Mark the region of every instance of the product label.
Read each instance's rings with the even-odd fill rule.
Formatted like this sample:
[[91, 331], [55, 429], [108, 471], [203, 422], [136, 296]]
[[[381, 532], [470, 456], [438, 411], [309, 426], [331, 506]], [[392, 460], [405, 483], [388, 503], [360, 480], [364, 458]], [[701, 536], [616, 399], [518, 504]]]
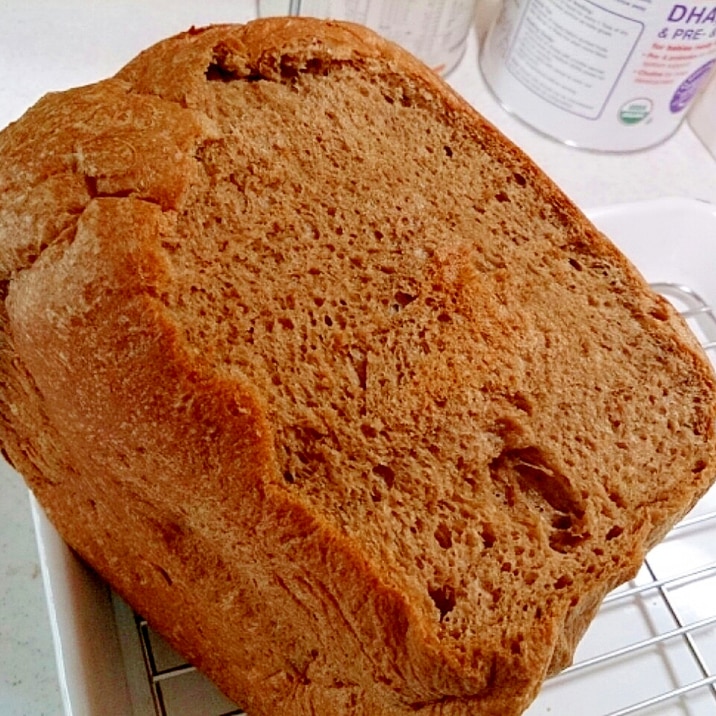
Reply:
[[639, 148], [654, 143], [675, 131], [691, 102], [716, 68], [716, 0], [701, 2], [674, 2], [670, 0], [504, 0], [503, 10], [488, 35], [481, 62], [486, 79], [504, 105], [550, 135], [564, 134], [564, 141], [594, 148]]
[[585, 0], [533, 0], [521, 18], [506, 67], [516, 78], [550, 103], [575, 114], [588, 118], [597, 118], [601, 113], [614, 85], [614, 78], [620, 75], [644, 30], [643, 22], [629, 18]]

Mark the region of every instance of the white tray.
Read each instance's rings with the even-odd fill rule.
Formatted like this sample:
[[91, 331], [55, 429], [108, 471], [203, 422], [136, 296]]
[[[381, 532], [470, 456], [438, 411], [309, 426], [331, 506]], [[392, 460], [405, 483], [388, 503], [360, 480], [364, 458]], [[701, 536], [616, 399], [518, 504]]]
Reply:
[[[576, 666], [547, 683], [528, 716], [611, 716], [644, 715], [716, 716], [716, 490], [711, 490], [682, 525], [649, 555], [648, 563], [633, 584], [622, 587], [608, 598], [577, 652]], [[198, 674], [187, 667], [73, 556], [50, 525], [35, 502], [33, 508], [42, 569], [54, 639], [64, 705], [67, 716], [149, 715], [214, 716], [240, 712]], [[710, 307], [716, 306], [716, 206], [689, 200], [669, 199], [636, 204], [617, 206], [590, 212], [592, 219], [629, 255], [651, 283], [667, 283], [688, 288], [696, 297], [681, 288], [665, 290], [680, 310], [691, 311], [694, 329], [705, 344], [716, 341], [716, 317], [694, 309], [698, 296]], [[716, 357], [716, 345], [708, 350], [713, 361]]]

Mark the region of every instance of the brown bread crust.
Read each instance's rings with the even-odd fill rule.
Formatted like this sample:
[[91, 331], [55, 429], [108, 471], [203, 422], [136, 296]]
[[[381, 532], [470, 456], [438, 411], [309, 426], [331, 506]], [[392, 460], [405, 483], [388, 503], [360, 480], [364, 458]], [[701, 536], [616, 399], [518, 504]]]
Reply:
[[[0, 344], [3, 447], [67, 542], [174, 645], [254, 716], [262, 714], [412, 714], [454, 716], [519, 714], [529, 705], [547, 674], [565, 666], [605, 593], [636, 573], [645, 552], [692, 506], [714, 480], [716, 451], [714, 379], [711, 367], [684, 323], [537, 167], [418, 61], [364, 29], [347, 24], [278, 19], [189, 31], [150, 48], [106, 82], [46, 97], [0, 135], [0, 267], [4, 290]], [[363, 327], [353, 320], [317, 360], [316, 373], [296, 373], [290, 335], [303, 313], [289, 305], [259, 305], [273, 276], [267, 263], [259, 285], [232, 284], [241, 295], [227, 323], [242, 326], [241, 311], [258, 315], [244, 344], [211, 327], [225, 321], [216, 301], [194, 299], [223, 280], [203, 278], [215, 263], [197, 250], [190, 265], [181, 247], [242, 217], [273, 196], [300, 223], [314, 205], [290, 197], [291, 127], [277, 126], [270, 102], [287, 103], [306, 91], [320, 98], [328, 81], [370, 78], [355, 100], [379, 87], [391, 112], [398, 103], [455, 138], [442, 157], [474, 152], [475, 204], [476, 220], [454, 214], [455, 228], [443, 235], [428, 220], [448, 221], [433, 203], [411, 208], [410, 220], [423, 222], [377, 279], [366, 252], [353, 258], [364, 283], [390, 280], [395, 301], [388, 319], [365, 297]], [[355, 358], [354, 383], [367, 395], [374, 379], [384, 387], [364, 399], [363, 423], [337, 419], [335, 406], [312, 412], [325, 394], [348, 395], [341, 356]], [[264, 91], [265, 134], [244, 138], [232, 113], [232, 85]], [[284, 291], [301, 307], [325, 264], [289, 273], [299, 288]], [[357, 340], [375, 325], [387, 326], [369, 355], [355, 360]], [[262, 344], [277, 368], [251, 363], [260, 343], [260, 327], [286, 327]], [[219, 183], [232, 136], [248, 160]], [[499, 243], [514, 227], [533, 226], [529, 249]], [[366, 168], [361, 223], [372, 217], [375, 179]], [[356, 468], [366, 443], [380, 460], [373, 470]], [[452, 496], [414, 510], [432, 485]], [[360, 156], [335, 175], [361, 180]], [[418, 360], [410, 351], [420, 343], [416, 326], [432, 338]], [[398, 213], [371, 240], [379, 243], [398, 226]], [[278, 152], [285, 163], [258, 164], [262, 153]], [[230, 182], [242, 188], [222, 212]], [[349, 448], [339, 455], [321, 430]], [[392, 392], [390, 381], [406, 378], [406, 365], [416, 372]], [[260, 213], [258, 236], [274, 230]], [[494, 230], [489, 241], [480, 233], [480, 218]], [[320, 176], [320, 191], [329, 196], [335, 187]], [[248, 226], [229, 239], [249, 243]], [[445, 202], [466, 201], [457, 186]], [[338, 108], [334, 124], [355, 120]], [[310, 257], [315, 243], [294, 241]], [[300, 454], [297, 433], [314, 452]]]

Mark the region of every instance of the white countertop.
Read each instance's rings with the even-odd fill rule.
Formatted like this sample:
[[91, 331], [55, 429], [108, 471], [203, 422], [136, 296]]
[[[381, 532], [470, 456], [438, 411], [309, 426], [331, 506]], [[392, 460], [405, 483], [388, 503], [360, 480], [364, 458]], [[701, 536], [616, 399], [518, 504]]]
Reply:
[[[105, 0], [100, 3], [89, 0], [4, 0], [0, 5], [0, 128], [17, 118], [45, 92], [91, 82], [111, 74], [151, 42], [191, 26], [214, 22], [243, 21], [254, 15], [254, 3], [248, 0], [222, 0], [175, 2], [171, 0]], [[478, 109], [532, 156], [584, 210], [609, 204], [678, 196], [716, 202], [716, 163], [685, 122], [676, 135], [657, 148], [633, 154], [615, 155], [577, 151], [535, 134], [522, 123], [504, 113], [485, 88], [477, 69], [477, 39], [472, 35], [464, 59], [448, 80]], [[0, 712], [4, 716], [61, 715], [62, 706], [27, 491], [14, 472], [0, 469]]]

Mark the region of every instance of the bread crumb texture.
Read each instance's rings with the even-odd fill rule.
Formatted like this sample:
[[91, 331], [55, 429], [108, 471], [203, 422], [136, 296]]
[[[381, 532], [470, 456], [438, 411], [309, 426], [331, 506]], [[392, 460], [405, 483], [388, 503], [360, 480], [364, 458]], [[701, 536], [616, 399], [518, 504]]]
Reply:
[[645, 553], [702, 495], [714, 478], [714, 380], [710, 365], [680, 318], [533, 163], [416, 60], [362, 28], [345, 24], [278, 19], [192, 30], [147, 49], [110, 80], [48, 96], [0, 134], [0, 225], [2, 445], [67, 541], [167, 638], [254, 716], [265, 714], [410, 714], [454, 716], [520, 714], [533, 699], [545, 677], [565, 666], [605, 593], [635, 574]]

